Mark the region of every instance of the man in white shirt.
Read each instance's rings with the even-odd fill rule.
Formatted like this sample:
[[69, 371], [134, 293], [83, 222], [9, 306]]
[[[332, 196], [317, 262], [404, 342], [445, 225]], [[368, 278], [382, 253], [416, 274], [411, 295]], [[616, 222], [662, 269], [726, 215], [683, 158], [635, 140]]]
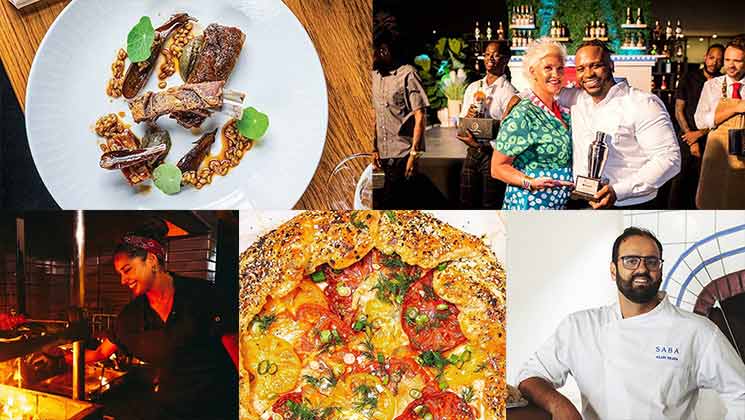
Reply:
[[[484, 52], [484, 63], [487, 73], [484, 78], [470, 84], [465, 91], [460, 118], [475, 117], [478, 109], [474, 99], [475, 94], [484, 95], [481, 108], [483, 117], [501, 120], [512, 97], [516, 95], [517, 91], [506, 76], [506, 70], [511, 54], [508, 44], [503, 41], [494, 41], [486, 44]], [[466, 136], [455, 136], [469, 147], [461, 172], [460, 193], [460, 207], [467, 209], [479, 208], [494, 209], [501, 208], [505, 190], [505, 184], [491, 177], [490, 168], [493, 149], [489, 142], [479, 143], [470, 132], [466, 130]]]
[[662, 101], [654, 95], [631, 87], [624, 81], [616, 83], [613, 77], [612, 51], [602, 42], [596, 40], [583, 43], [577, 51], [575, 60], [577, 82], [582, 91], [575, 89], [563, 89], [559, 100], [563, 105], [571, 107], [573, 148], [573, 176], [588, 176], [588, 152], [597, 132], [604, 132], [610, 136], [606, 166], [601, 176], [609, 181], [597, 193], [590, 204], [594, 209], [616, 207], [624, 209], [643, 208], [653, 208], [658, 189], [680, 171], [680, 152], [675, 132], [668, 113]]
[[[730, 42], [725, 50], [724, 57], [724, 75], [710, 79], [704, 85], [702, 92], [694, 117], [697, 127], [712, 129], [731, 117], [739, 113], [745, 113], [745, 91], [745, 42]], [[729, 101], [718, 106], [722, 97], [734, 99], [740, 99], [740, 101]], [[726, 91], [723, 92], [724, 83], [726, 83]]]
[[[618, 290], [618, 303], [572, 314], [563, 320], [552, 337], [542, 345], [518, 373], [517, 381], [521, 392], [537, 405], [550, 412], [555, 420], [696, 420], [695, 407], [701, 389], [712, 389], [718, 393], [727, 408], [726, 420], [745, 420], [745, 365], [719, 328], [706, 318], [680, 309], [669, 302], [665, 293], [659, 293], [662, 277], [662, 244], [648, 231], [632, 227], [626, 229], [614, 242], [610, 272]], [[582, 398], [581, 415], [571, 402], [555, 389], [563, 386], [569, 373], [576, 379]]]

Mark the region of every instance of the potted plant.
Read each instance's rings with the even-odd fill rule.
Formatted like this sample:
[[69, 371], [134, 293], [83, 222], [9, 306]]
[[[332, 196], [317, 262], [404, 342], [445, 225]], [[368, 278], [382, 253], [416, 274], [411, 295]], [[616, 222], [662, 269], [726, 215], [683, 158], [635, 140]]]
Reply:
[[466, 76], [463, 69], [459, 69], [456, 71], [451, 70], [447, 78], [443, 78], [441, 82], [441, 91], [447, 99], [448, 119], [448, 126], [459, 116], [466, 87]]
[[[414, 60], [430, 103], [430, 111], [437, 116], [443, 126], [449, 126], [450, 114], [448, 103], [450, 99], [443, 91], [446, 83], [449, 94], [454, 92], [453, 101], [462, 100], [463, 93], [458, 96], [456, 87], [458, 82], [463, 85], [463, 92], [465, 89], [465, 82], [468, 71], [465, 67], [464, 62], [467, 56], [466, 43], [462, 38], [451, 38], [443, 37], [438, 39], [434, 46], [430, 47], [428, 53], [419, 55]], [[453, 109], [458, 106], [455, 101], [452, 105]], [[451, 72], [456, 73], [451, 78]]]

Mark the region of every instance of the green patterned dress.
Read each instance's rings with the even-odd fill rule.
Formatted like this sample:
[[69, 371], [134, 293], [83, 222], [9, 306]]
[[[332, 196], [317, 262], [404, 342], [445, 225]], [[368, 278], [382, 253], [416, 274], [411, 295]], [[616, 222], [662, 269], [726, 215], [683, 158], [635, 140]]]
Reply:
[[[530, 98], [522, 99], [502, 122], [497, 138], [492, 144], [496, 151], [514, 158], [513, 166], [531, 178], [548, 177], [559, 180], [572, 181], [570, 114], [568, 110], [562, 109], [561, 114], [566, 126], [559, 121], [556, 115], [531, 92]], [[519, 187], [508, 185], [505, 194], [503, 209], [508, 210], [549, 209], [564, 209], [571, 191], [569, 187], [561, 187], [532, 191]]]

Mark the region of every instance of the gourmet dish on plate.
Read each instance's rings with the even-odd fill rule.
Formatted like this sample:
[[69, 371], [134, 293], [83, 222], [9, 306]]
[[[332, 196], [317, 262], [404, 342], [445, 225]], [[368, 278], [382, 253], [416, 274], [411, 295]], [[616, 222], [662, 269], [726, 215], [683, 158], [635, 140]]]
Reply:
[[[253, 142], [263, 136], [268, 126], [268, 116], [251, 107], [242, 109], [245, 94], [224, 88], [243, 48], [246, 36], [240, 29], [213, 23], [201, 30], [197, 20], [184, 12], [174, 15], [157, 28], [153, 28], [150, 18], [145, 16], [133, 27], [128, 36], [126, 49], [119, 49], [111, 66], [112, 76], [105, 89], [106, 95], [114, 99], [122, 97], [127, 101], [132, 122], [146, 125], [146, 134], [140, 139], [130, 130], [131, 125], [124, 121], [125, 113], [104, 115], [96, 121], [95, 132], [102, 139], [99, 143], [102, 153], [100, 165], [103, 169], [120, 171], [131, 186], [137, 186], [152, 178], [156, 187], [168, 195], [178, 193], [182, 186], [189, 185], [199, 189], [211, 183], [214, 176], [223, 176], [240, 163], [242, 157], [251, 147]], [[222, 134], [221, 152], [210, 156], [210, 149], [218, 137], [217, 130], [210, 131], [197, 138], [191, 150], [174, 161], [170, 160], [171, 138], [168, 131], [156, 124], [158, 119], [165, 116], [175, 120], [183, 129], [198, 133], [201, 126], [215, 112], [227, 113], [233, 116], [220, 130]], [[160, 91], [142, 91], [156, 68]], [[168, 88], [168, 81], [177, 71], [184, 84]], [[129, 64], [125, 71], [126, 60]]]
[[491, 250], [481, 239], [465, 233], [426, 214], [414, 211], [304, 212], [254, 242], [240, 257], [241, 419], [333, 419], [460, 420], [505, 418], [505, 273]]

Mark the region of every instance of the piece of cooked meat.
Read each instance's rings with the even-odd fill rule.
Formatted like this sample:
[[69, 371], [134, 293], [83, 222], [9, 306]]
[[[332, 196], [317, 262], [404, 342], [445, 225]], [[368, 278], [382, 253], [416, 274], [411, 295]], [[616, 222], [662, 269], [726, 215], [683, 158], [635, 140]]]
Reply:
[[203, 44], [188, 79], [188, 83], [199, 83], [211, 81], [227, 81], [239, 57], [245, 38], [245, 34], [238, 28], [222, 26], [214, 23], [208, 26], [203, 33], [204, 39]]
[[204, 114], [210, 110], [220, 108], [223, 102], [223, 81], [216, 81], [178, 86], [157, 93], [147, 92], [129, 102], [129, 107], [135, 122], [152, 121], [163, 115], [174, 112], [193, 111]]
[[[240, 54], [246, 35], [238, 28], [222, 26], [213, 23], [206, 28], [203, 34], [203, 43], [192, 69], [188, 77], [188, 83], [199, 83], [215, 81], [227, 81], [234, 68]], [[187, 128], [199, 127], [207, 117], [195, 113], [187, 112], [178, 112], [171, 115], [181, 125]]]

